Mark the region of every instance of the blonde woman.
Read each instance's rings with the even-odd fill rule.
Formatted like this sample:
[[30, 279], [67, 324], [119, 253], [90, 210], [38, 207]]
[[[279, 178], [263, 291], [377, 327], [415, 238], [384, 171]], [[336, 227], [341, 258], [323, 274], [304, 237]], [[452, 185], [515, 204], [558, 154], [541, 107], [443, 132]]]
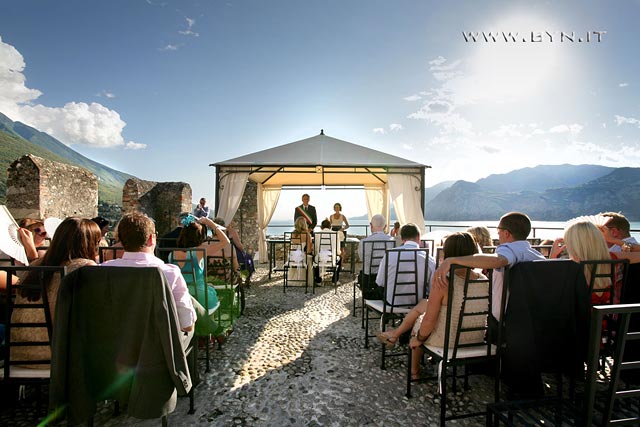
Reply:
[[[565, 247], [571, 260], [578, 262], [585, 261], [617, 259], [627, 259], [632, 263], [636, 263], [640, 262], [640, 252], [629, 252], [613, 253], [609, 252], [604, 236], [598, 227], [592, 223], [587, 221], [580, 221], [572, 224], [565, 230], [564, 237], [556, 239], [552, 247], [550, 258], [557, 258]], [[610, 294], [606, 292], [592, 294], [592, 304], [608, 304], [610, 300]], [[594, 289], [602, 289], [610, 286], [610, 280], [607, 278], [596, 278]], [[588, 284], [590, 280], [590, 270], [585, 266], [585, 275]], [[618, 294], [620, 284], [616, 282], [616, 294]], [[610, 271], [605, 269], [602, 273], [607, 273]]]
[[467, 229], [467, 232], [471, 234], [478, 245], [481, 251], [486, 246], [493, 246], [493, 240], [490, 235], [488, 228], [481, 226], [477, 226], [475, 227], [471, 227]]

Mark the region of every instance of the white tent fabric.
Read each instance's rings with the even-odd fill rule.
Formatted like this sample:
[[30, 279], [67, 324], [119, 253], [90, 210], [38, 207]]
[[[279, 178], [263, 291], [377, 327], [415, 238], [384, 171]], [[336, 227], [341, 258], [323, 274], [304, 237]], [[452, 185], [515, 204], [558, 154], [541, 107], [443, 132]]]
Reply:
[[388, 224], [390, 211], [388, 192], [388, 185], [383, 186], [365, 186], [365, 192], [367, 207], [368, 218], [370, 222], [374, 214], [381, 214], [384, 216]]
[[220, 185], [221, 191], [218, 208], [216, 216], [224, 219], [225, 224], [229, 224], [232, 220], [241, 202], [249, 175], [249, 172], [237, 172], [224, 175], [220, 180]]
[[421, 201], [420, 184], [416, 182], [415, 178], [409, 175], [390, 175], [388, 178], [389, 189], [396, 213], [401, 224], [413, 223], [417, 225], [422, 235], [426, 233], [423, 211], [421, 207]]
[[265, 187], [261, 184], [258, 184], [258, 194], [257, 198], [258, 210], [259, 246], [259, 258], [258, 262], [268, 262], [268, 257], [266, 239], [266, 231], [277, 205], [281, 191], [281, 187]]

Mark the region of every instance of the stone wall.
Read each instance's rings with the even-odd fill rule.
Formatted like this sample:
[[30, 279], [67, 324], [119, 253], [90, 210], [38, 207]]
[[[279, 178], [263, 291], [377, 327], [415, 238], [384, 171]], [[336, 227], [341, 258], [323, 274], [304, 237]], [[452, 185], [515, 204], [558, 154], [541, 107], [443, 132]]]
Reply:
[[259, 234], [257, 213], [258, 209], [257, 200], [257, 183], [248, 180], [239, 208], [233, 219], [236, 225], [242, 242], [247, 251], [254, 252], [258, 250], [258, 240]]
[[182, 212], [192, 212], [192, 191], [189, 184], [181, 182], [167, 182], [161, 183], [141, 180], [136, 178], [128, 179], [123, 188], [122, 207], [124, 213], [138, 210], [145, 213], [155, 220], [157, 232], [161, 235], [175, 228], [178, 224], [178, 215]]
[[98, 208], [98, 181], [95, 175], [82, 168], [48, 160], [29, 154], [16, 159], [8, 168], [7, 191], [6, 203], [9, 210], [16, 219], [28, 218], [43, 218], [54, 217], [63, 219], [69, 216], [75, 216], [90, 218], [97, 216]]

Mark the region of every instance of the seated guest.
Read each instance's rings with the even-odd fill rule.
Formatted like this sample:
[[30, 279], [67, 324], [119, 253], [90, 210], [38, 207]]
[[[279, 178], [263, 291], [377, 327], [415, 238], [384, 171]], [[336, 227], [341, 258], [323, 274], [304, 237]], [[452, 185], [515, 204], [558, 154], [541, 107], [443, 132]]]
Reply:
[[[68, 273], [80, 267], [96, 265], [95, 260], [98, 254], [98, 247], [101, 235], [100, 229], [92, 220], [71, 217], [66, 219], [59, 225], [49, 248], [43, 257], [31, 264], [37, 266], [66, 266]], [[47, 360], [51, 358], [51, 351], [49, 345], [39, 347], [16, 347], [12, 352], [12, 356], [17, 360]], [[30, 341], [43, 341], [48, 340], [47, 328], [34, 328], [27, 331], [25, 327], [11, 331], [13, 341], [21, 342]], [[46, 290], [53, 324], [60, 280], [59, 275], [51, 275], [46, 276]], [[24, 308], [15, 308], [12, 314], [12, 322], [45, 322], [43, 311]], [[20, 293], [16, 295], [16, 304], [27, 304], [34, 301], [39, 301], [43, 298], [39, 290], [29, 290], [21, 289]], [[23, 277], [25, 283], [38, 280], [35, 272], [34, 276]], [[40, 365], [31, 365], [33, 369]]]
[[363, 262], [362, 273], [358, 279], [363, 293], [363, 298], [368, 299], [382, 299], [383, 290], [375, 284], [375, 280], [377, 272], [371, 272], [371, 252], [374, 246], [370, 244], [366, 244], [366, 249], [367, 253], [365, 255], [365, 245], [363, 242], [370, 241], [390, 241], [394, 239], [383, 232], [386, 226], [386, 220], [383, 215], [377, 214], [372, 217], [370, 224], [371, 230], [371, 234], [360, 241], [357, 249], [359, 258]]
[[609, 218], [605, 225], [601, 229], [609, 247], [610, 252], [618, 252], [625, 251], [630, 252], [634, 250], [634, 246], [636, 251], [640, 250], [640, 246], [634, 237], [630, 236], [630, 223], [623, 214], [613, 212], [599, 213], [599, 215]]
[[[321, 223], [321, 232], [336, 232], [338, 240], [339, 242], [342, 236], [342, 232], [333, 229], [333, 227], [328, 219], [324, 219]], [[336, 269], [333, 274], [332, 282], [336, 283], [339, 279], [339, 274], [342, 270], [342, 264], [344, 249], [342, 246], [340, 255], [337, 259], [337, 265]], [[318, 275], [320, 275], [320, 272], [318, 268]], [[314, 237], [317, 238], [317, 235]]]
[[[430, 283], [426, 283], [430, 280], [435, 269], [435, 262], [433, 258], [427, 255], [425, 251], [421, 251], [417, 253], [418, 261], [417, 259], [418, 295], [420, 297], [429, 293], [429, 289]], [[420, 248], [420, 231], [415, 224], [409, 223], [403, 226], [400, 233], [403, 243], [398, 249], [416, 249]], [[396, 261], [398, 254], [397, 252], [390, 252], [389, 272], [386, 271], [386, 253], [381, 260], [376, 278], [376, 284], [380, 287], [385, 287], [385, 280], [391, 278], [395, 278]], [[414, 286], [412, 285], [401, 285], [393, 283], [388, 283], [386, 299], [387, 303], [392, 303], [396, 286]], [[397, 305], [407, 304], [408, 296], [400, 296], [395, 299], [394, 303]], [[427, 264], [428, 271], [425, 271], [425, 264]], [[424, 261], [426, 257], [426, 263]]]
[[155, 223], [148, 216], [138, 212], [124, 214], [117, 226], [117, 235], [125, 250], [122, 258], [106, 261], [100, 266], [153, 267], [159, 267], [163, 272], [172, 290], [181, 329], [186, 334], [182, 337], [183, 349], [187, 346], [190, 340], [196, 319], [196, 315], [188, 289], [179, 267], [170, 264], [166, 264], [160, 259], [153, 255], [156, 243]]
[[37, 250], [38, 257], [42, 257], [46, 253], [46, 249], [39, 249], [47, 245], [46, 239], [47, 233], [43, 221], [39, 219], [25, 218], [19, 222], [20, 228], [25, 228], [31, 232], [34, 244], [38, 251]]
[[[297, 251], [298, 248], [306, 257], [307, 273], [307, 283], [310, 283], [311, 278], [310, 278], [312, 270], [314, 270], [315, 282], [320, 284], [323, 280], [320, 278], [318, 269], [312, 269], [313, 261], [313, 247], [312, 238], [308, 226], [306, 218], [302, 216], [296, 218], [294, 225], [294, 230], [291, 234], [290, 247], [290, 251]], [[303, 259], [298, 259], [294, 262], [302, 263]], [[298, 277], [300, 278], [300, 271], [298, 271]]]
[[459, 264], [467, 267], [494, 270], [492, 277], [493, 284], [492, 289], [492, 313], [489, 317], [489, 323], [492, 340], [497, 338], [497, 322], [500, 315], [504, 275], [504, 267], [510, 267], [520, 262], [539, 260], [545, 260], [544, 256], [532, 248], [528, 241], [526, 240], [531, 230], [531, 222], [527, 215], [517, 212], [511, 212], [502, 216], [497, 227], [499, 244], [494, 254], [477, 254], [459, 257], [450, 257], [441, 263], [434, 273], [433, 284], [444, 288], [448, 286], [448, 275], [451, 264]]
[[110, 231], [109, 230], [110, 221], [102, 217], [99, 216], [92, 219], [99, 227], [101, 230], [101, 234], [102, 236], [100, 241], [100, 245], [101, 247], [105, 247], [110, 246], [110, 245], [106, 238], [106, 234]]
[[[217, 294], [214, 288], [205, 284], [204, 272], [207, 253], [202, 256], [202, 252], [195, 252], [196, 259], [193, 259], [195, 253], [191, 251], [186, 251], [186, 260], [192, 260], [195, 273], [195, 283], [188, 283], [190, 294], [195, 297], [202, 306], [205, 306], [204, 292], [207, 291], [208, 295], [208, 309], [212, 308], [216, 306], [218, 302]], [[177, 240], [176, 247], [183, 248], [195, 248], [216, 250], [215, 245], [205, 245], [206, 233], [206, 228], [200, 224], [199, 219], [189, 214], [183, 218], [182, 223], [183, 227]], [[186, 263], [180, 267], [184, 275], [190, 277], [192, 273], [190, 266]], [[216, 234], [220, 234], [221, 241], [217, 244], [221, 247], [225, 246], [224, 240], [225, 236], [221, 229], [216, 229]], [[175, 263], [172, 254], [169, 254], [169, 262]]]
[[245, 283], [248, 284], [251, 277], [255, 270], [254, 262], [251, 254], [246, 249], [240, 238], [235, 222], [232, 220], [227, 228], [227, 234], [236, 252], [236, 257], [241, 270], [247, 274]]
[[226, 232], [225, 223], [221, 217], [217, 217], [212, 221], [207, 218], [200, 221], [206, 233], [206, 227], [214, 229], [214, 237], [208, 239], [205, 243], [208, 256], [215, 256], [220, 258], [224, 257], [224, 261], [225, 265], [231, 265], [234, 272], [239, 272], [240, 268], [238, 260], [234, 249]]
[[[560, 249], [561, 250], [564, 244], [570, 259], [576, 262], [615, 259], [627, 259], [632, 263], [636, 263], [640, 262], [640, 252], [611, 252], [602, 233], [597, 226], [590, 222], [586, 221], [581, 221], [570, 224], [565, 231], [563, 239], [557, 239], [552, 249], [552, 259]], [[610, 296], [609, 292], [592, 293], [592, 304], [609, 304]], [[596, 278], [594, 286], [594, 290], [610, 287], [610, 280], [607, 278]], [[620, 278], [616, 280], [615, 287], [614, 303], [620, 303], [621, 283]], [[591, 272], [589, 268], [585, 265], [585, 276], [589, 284]], [[598, 273], [609, 273], [606, 266], [604, 271], [598, 271]]]
[[[442, 347], [444, 343], [447, 315], [448, 289], [435, 286], [431, 291], [428, 299], [422, 299], [404, 318], [398, 328], [379, 333], [378, 339], [389, 346], [393, 346], [402, 335], [412, 330], [410, 345], [413, 350], [411, 371], [413, 379], [418, 379], [420, 375], [419, 370], [420, 361], [423, 353], [422, 344]], [[478, 253], [478, 247], [471, 234], [463, 231], [449, 235], [445, 240], [443, 250], [445, 258], [456, 256], [466, 256]], [[466, 269], [459, 269], [455, 271], [454, 285], [455, 289], [452, 307], [455, 313], [459, 312], [462, 305]], [[479, 331], [480, 337], [469, 332], [461, 335], [460, 344], [475, 342], [483, 339], [483, 332]], [[464, 322], [465, 327], [483, 326], [486, 319], [475, 315], [477, 324], [473, 325], [473, 319]], [[457, 321], [451, 325], [449, 346], [453, 348], [457, 326]], [[476, 289], [468, 294], [476, 297], [488, 295], [488, 286], [481, 291]], [[471, 270], [470, 277], [475, 280], [486, 279], [481, 273]], [[482, 307], [478, 307], [478, 311], [483, 311]]]
[[479, 252], [482, 253], [482, 249], [486, 246], [493, 246], [493, 240], [487, 227], [480, 226], [476, 226], [474, 227], [469, 227], [466, 231], [471, 234], [478, 245], [480, 250]]

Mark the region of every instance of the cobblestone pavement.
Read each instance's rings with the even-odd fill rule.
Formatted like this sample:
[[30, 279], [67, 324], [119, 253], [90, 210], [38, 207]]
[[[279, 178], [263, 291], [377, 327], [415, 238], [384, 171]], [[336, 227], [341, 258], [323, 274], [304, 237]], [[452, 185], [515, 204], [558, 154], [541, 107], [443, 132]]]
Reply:
[[[380, 369], [380, 347], [375, 343], [365, 350], [360, 317], [353, 317], [350, 311], [352, 304], [352, 276], [343, 273], [337, 292], [330, 285], [317, 289], [315, 295], [296, 288], [283, 295], [281, 278], [266, 282], [266, 269], [260, 268], [251, 287], [247, 292], [246, 310], [225, 344], [211, 353], [211, 373], [204, 373], [204, 361], [200, 362], [202, 381], [196, 389], [196, 414], [188, 415], [189, 402], [187, 397], [179, 398], [177, 408], [168, 418], [170, 426], [373, 426], [438, 425], [439, 402], [434, 382], [414, 385], [412, 399], [405, 398], [405, 357], [392, 358], [384, 371]], [[471, 390], [458, 393], [453, 399], [453, 407], [464, 411], [481, 409], [492, 396], [493, 381], [483, 376], [471, 376]], [[96, 425], [115, 426], [160, 426], [160, 420], [141, 420], [121, 415], [113, 418], [110, 406], [100, 408], [95, 421]], [[39, 422], [32, 407], [22, 402], [15, 411], [3, 410], [0, 414], [0, 425], [34, 426]], [[482, 417], [447, 423], [459, 426], [479, 426], [485, 424]]]

